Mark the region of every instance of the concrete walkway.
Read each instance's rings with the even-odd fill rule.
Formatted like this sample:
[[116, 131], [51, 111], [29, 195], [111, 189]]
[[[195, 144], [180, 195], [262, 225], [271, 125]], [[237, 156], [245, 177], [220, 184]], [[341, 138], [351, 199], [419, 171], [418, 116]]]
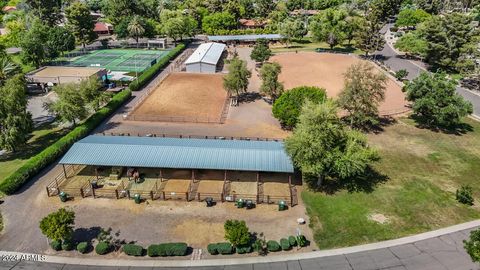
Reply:
[[31, 261], [5, 260], [9, 258], [18, 258], [23, 253], [5, 252], [0, 252], [0, 269], [10, 269], [14, 270], [27, 269], [124, 269], [152, 269], [156, 268], [167, 269], [171, 268], [200, 270], [209, 269], [236, 269], [241, 270], [265, 269], [286, 270], [297, 269], [301, 270], [332, 269], [363, 270], [424, 270], [428, 269], [441, 270], [467, 270], [480, 269], [479, 265], [472, 263], [470, 258], [463, 249], [463, 240], [467, 239], [471, 230], [480, 226], [480, 221], [471, 222], [413, 236], [382, 242], [353, 247], [280, 256], [274, 255], [263, 257], [256, 257], [192, 261], [186, 260], [155, 260], [144, 258], [128, 260], [82, 259], [51, 256], [41, 256]]

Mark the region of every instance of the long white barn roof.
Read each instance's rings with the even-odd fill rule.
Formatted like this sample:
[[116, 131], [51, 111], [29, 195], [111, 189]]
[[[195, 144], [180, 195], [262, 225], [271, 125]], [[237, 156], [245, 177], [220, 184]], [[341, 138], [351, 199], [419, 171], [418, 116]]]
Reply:
[[186, 64], [201, 63], [206, 63], [216, 65], [218, 62], [226, 46], [224, 44], [211, 42], [209, 43], [204, 43], [200, 45], [186, 61]]

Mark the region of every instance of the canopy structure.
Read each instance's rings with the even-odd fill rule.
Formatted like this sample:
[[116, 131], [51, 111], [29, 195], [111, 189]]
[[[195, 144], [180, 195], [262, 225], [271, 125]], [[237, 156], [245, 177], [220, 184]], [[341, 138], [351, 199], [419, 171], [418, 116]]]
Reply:
[[217, 64], [219, 63], [226, 46], [220, 43], [208, 42], [210, 43], [204, 43], [199, 46], [185, 62], [187, 72], [206, 73], [216, 73]]
[[251, 42], [255, 41], [259, 39], [275, 40], [279, 40], [283, 37], [279, 34], [253, 34], [251, 35], [232, 35], [212, 36], [208, 36], [208, 40], [210, 41], [219, 42], [232, 42], [236, 41]]
[[286, 153], [282, 142], [266, 141], [224, 140], [167, 138], [116, 136], [105, 136], [91, 135], [74, 144], [61, 160], [60, 164], [103, 166], [186, 169], [199, 169], [222, 170], [288, 173], [294, 173], [294, 168], [290, 159]]

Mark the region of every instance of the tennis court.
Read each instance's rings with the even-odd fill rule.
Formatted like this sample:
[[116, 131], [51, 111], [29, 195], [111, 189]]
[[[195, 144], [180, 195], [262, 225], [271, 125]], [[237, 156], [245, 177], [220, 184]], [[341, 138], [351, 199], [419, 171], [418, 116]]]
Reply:
[[113, 71], [128, 72], [142, 72], [157, 62], [168, 54], [169, 50], [146, 50], [124, 49], [110, 49], [108, 50], [102, 50], [94, 51], [86, 55], [77, 57], [70, 61], [67, 65], [81, 67], [98, 67]]

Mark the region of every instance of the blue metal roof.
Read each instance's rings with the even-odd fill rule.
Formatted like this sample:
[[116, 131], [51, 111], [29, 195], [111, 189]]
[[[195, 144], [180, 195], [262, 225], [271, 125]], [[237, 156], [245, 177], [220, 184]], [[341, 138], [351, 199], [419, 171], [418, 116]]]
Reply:
[[291, 161], [286, 153], [282, 142], [268, 141], [217, 140], [201, 139], [158, 138], [150, 137], [108, 136], [92, 135], [76, 142], [60, 161], [59, 164], [69, 164], [107, 166], [188, 169], [203, 169], [249, 171], [294, 173], [294, 169]]
[[260, 34], [256, 35], [230, 35], [212, 36], [208, 36], [208, 40], [211, 41], [254, 41], [258, 39], [265, 38], [263, 39], [278, 40], [282, 38], [283, 37], [279, 34]]

